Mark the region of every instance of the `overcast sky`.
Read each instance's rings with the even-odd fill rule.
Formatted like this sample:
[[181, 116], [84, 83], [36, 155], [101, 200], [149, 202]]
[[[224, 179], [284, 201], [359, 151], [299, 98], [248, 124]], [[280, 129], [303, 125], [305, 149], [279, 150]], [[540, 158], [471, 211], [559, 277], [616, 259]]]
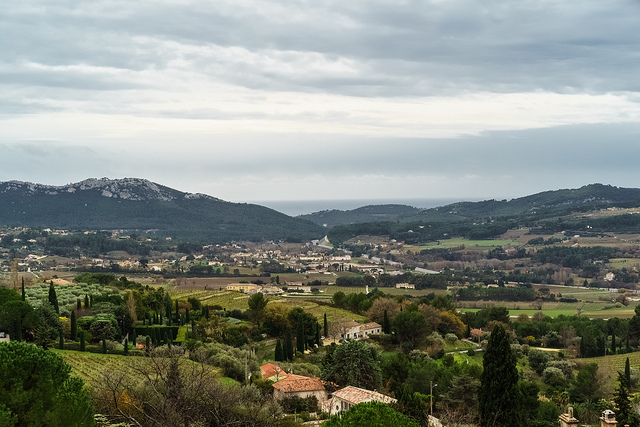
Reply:
[[456, 1], [349, 0], [277, 1], [229, 0], [146, 0], [38, 1], [22, 0], [0, 10], [0, 181], [17, 180], [59, 185], [94, 177], [140, 177], [187, 192], [201, 192], [232, 201], [316, 199], [509, 198], [557, 188], [572, 188], [596, 182], [640, 188], [640, 1], [582, 1], [508, 0]]

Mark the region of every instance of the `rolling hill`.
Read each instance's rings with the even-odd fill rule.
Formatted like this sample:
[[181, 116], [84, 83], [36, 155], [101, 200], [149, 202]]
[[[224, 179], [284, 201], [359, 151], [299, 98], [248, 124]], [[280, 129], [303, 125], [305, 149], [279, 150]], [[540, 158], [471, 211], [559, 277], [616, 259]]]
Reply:
[[112, 180], [107, 178], [97, 179], [93, 178], [63, 186], [52, 186], [16, 181], [0, 182], [0, 225], [9, 226], [42, 227], [76, 230], [134, 230], [183, 240], [224, 242], [232, 240], [285, 240], [300, 241], [321, 237], [323, 233], [322, 227], [304, 219], [294, 218], [265, 207], [252, 204], [227, 202], [204, 194], [186, 193], [142, 179], [130, 178]]

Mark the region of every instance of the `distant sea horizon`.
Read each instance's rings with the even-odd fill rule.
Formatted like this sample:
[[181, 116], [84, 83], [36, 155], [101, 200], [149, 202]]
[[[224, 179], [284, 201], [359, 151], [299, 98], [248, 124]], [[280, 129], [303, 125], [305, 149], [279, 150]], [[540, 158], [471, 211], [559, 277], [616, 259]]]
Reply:
[[250, 201], [246, 202], [268, 207], [291, 216], [297, 216], [327, 210], [352, 210], [361, 207], [371, 205], [393, 204], [406, 205], [424, 209], [442, 206], [462, 201], [477, 201], [481, 199], [441, 198], [410, 198], [406, 199], [350, 199], [328, 200], [310, 200]]

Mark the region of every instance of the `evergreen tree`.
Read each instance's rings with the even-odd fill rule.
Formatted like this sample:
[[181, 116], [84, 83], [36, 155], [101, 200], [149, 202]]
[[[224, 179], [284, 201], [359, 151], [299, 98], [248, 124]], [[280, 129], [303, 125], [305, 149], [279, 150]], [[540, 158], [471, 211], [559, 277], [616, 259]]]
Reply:
[[640, 422], [640, 418], [633, 408], [631, 400], [629, 396], [629, 385], [624, 374], [622, 373], [618, 373], [619, 386], [614, 395], [614, 402], [616, 409], [616, 419], [619, 425], [628, 425], [631, 427], [638, 427]]
[[320, 326], [317, 322], [315, 325], [315, 345], [318, 347], [320, 347]]
[[80, 330], [80, 351], [82, 352], [86, 351], [86, 344], [85, 340], [84, 331], [82, 330]]
[[76, 309], [79, 310], [82, 308], [82, 303], [80, 298], [77, 299]]
[[496, 325], [490, 336], [483, 360], [484, 368], [481, 377], [481, 388], [479, 394], [479, 407], [482, 427], [496, 427], [522, 425], [520, 406], [521, 401], [518, 386], [518, 372], [516, 368], [516, 361], [511, 349], [508, 335], [502, 325]]
[[305, 335], [304, 324], [301, 318], [298, 318], [297, 328], [296, 341], [296, 350], [304, 354], [306, 341], [305, 339]]
[[84, 306], [87, 310], [89, 307], [89, 298], [87, 294], [85, 294], [84, 301]]
[[127, 356], [129, 351], [129, 345], [128, 340], [129, 339], [125, 338], [124, 343], [124, 356]]
[[132, 336], [131, 341], [134, 346], [136, 345], [137, 341], [137, 335], [135, 327], [132, 330], [131, 334]]
[[209, 319], [210, 317], [210, 308], [208, 305], [204, 307], [204, 314], [206, 319]]
[[284, 361], [284, 355], [282, 345], [279, 339], [278, 338], [275, 349], [275, 354], [274, 359], [276, 362], [280, 362]]
[[385, 309], [384, 312], [383, 324], [382, 327], [383, 333], [387, 334], [391, 333], [391, 329], [390, 322], [388, 316], [387, 309]]
[[616, 346], [616, 338], [615, 334], [612, 334], [611, 352], [611, 353], [615, 355], [617, 351]]
[[172, 315], [172, 305], [173, 307], [172, 301], [168, 294], [166, 295], [165, 296], [165, 316], [167, 319], [171, 319]]
[[71, 311], [71, 315], [70, 324], [71, 322], [70, 331], [70, 338], [73, 342], [77, 340], [77, 321], [75, 313], [75, 311]]
[[59, 314], [59, 307], [56, 293], [53, 282], [52, 280], [50, 283], [48, 298], [49, 302], [53, 308], [54, 308], [55, 312]]
[[327, 337], [328, 337], [328, 325], [327, 316], [325, 312], [324, 315], [324, 336]]
[[22, 301], [25, 301], [26, 299], [26, 294], [25, 290], [24, 277], [22, 277]]
[[284, 352], [285, 360], [289, 361], [293, 361], [294, 356], [294, 352], [291, 333], [289, 329], [285, 333], [284, 350], [283, 348]]
[[145, 339], [145, 349], [147, 352], [150, 351], [151, 343], [151, 338], [148, 334]]
[[89, 296], [89, 308], [92, 308], [93, 299], [92, 296]]
[[176, 323], [179, 323], [180, 320], [179, 305], [177, 298], [175, 301], [175, 307], [176, 319]]
[[103, 354], [107, 354], [106, 338], [103, 338], [102, 343], [102, 352]]
[[630, 362], [628, 357], [626, 358], [625, 367], [625, 379], [628, 386], [630, 387], [631, 383], [631, 379]]
[[189, 323], [190, 321], [190, 310], [187, 308], [186, 307], [185, 314], [185, 319], [186, 323]]
[[62, 329], [59, 334], [59, 349], [62, 350], [64, 349], [64, 335]]

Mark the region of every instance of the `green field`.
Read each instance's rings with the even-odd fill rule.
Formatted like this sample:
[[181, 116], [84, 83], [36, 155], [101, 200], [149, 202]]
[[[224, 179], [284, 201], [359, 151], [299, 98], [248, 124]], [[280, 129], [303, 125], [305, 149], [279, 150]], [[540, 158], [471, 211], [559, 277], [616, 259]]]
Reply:
[[455, 248], [464, 245], [466, 249], [487, 249], [487, 250], [503, 246], [520, 246], [523, 244], [517, 240], [508, 240], [504, 239], [500, 240], [471, 240], [464, 238], [453, 238], [451, 239], [443, 239], [436, 242], [432, 242], [423, 246], [405, 246], [404, 249], [410, 249], [419, 251], [425, 249], [441, 249]]
[[[313, 295], [296, 296], [291, 297], [271, 296], [266, 297], [270, 302], [270, 304], [279, 303], [286, 305], [290, 308], [301, 307], [306, 311], [321, 320], [326, 312], [328, 321], [342, 319], [350, 319], [358, 321], [364, 321], [367, 317], [355, 314], [347, 310], [318, 304], [311, 300], [319, 298]], [[170, 291], [170, 295], [174, 298], [185, 300], [188, 298], [198, 298], [203, 304], [212, 305], [218, 305], [230, 311], [235, 309], [244, 310], [248, 310], [248, 303], [249, 295], [233, 291]]]
[[[51, 349], [51, 350], [62, 357], [65, 362], [71, 366], [71, 375], [75, 377], [81, 378], [89, 389], [98, 388], [103, 384], [106, 375], [113, 373], [123, 374], [127, 377], [142, 378], [137, 369], [147, 363], [152, 363], [152, 359], [142, 357], [101, 354], [75, 351]], [[227, 382], [234, 382], [232, 379], [219, 376], [218, 369], [210, 366], [204, 365], [206, 369], [210, 371], [211, 375]]]

